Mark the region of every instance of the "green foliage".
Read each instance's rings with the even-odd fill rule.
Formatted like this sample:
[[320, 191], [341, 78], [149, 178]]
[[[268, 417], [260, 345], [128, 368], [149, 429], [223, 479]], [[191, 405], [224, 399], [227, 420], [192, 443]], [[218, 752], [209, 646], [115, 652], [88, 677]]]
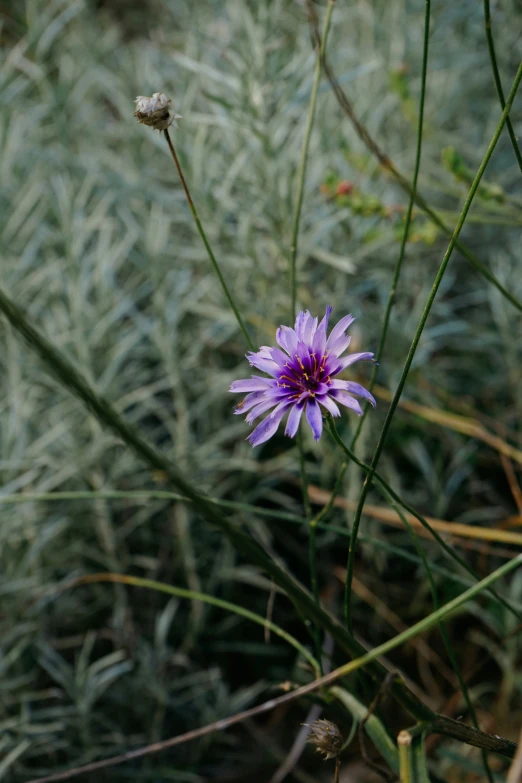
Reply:
[[[281, 435], [254, 453], [244, 441], [248, 426], [233, 414], [227, 384], [247, 373], [243, 341], [196, 232], [162, 137], [138, 126], [132, 118], [134, 96], [164, 89], [185, 119], [173, 137], [209, 240], [256, 344], [267, 344], [291, 307], [287, 279], [296, 176], [314, 65], [306, 18], [299, 4], [280, 1], [155, 0], [151, 5], [27, 0], [2, 12], [0, 82], [0, 232], [2, 239], [1, 285], [97, 388], [199, 487], [219, 499], [248, 505], [227, 512], [303, 581], [308, 582], [307, 536], [300, 505], [296, 445]], [[190, 508], [171, 498], [125, 498], [133, 490], [156, 490], [163, 477], [150, 471], [53, 379], [2, 319], [0, 326], [0, 493], [92, 492], [92, 498], [0, 504], [0, 779], [17, 783], [59, 768], [82, 764], [204, 725], [273, 695], [281, 681], [308, 682], [311, 670], [291, 648], [216, 606], [172, 600], [112, 583], [56, 592], [56, 586], [88, 571], [126, 572], [215, 596], [264, 615], [271, 582]], [[358, 316], [352, 343], [377, 346], [408, 200], [355, 135], [323, 79], [311, 141], [297, 265], [297, 302], [319, 313], [327, 303]], [[427, 406], [476, 416], [514, 444], [520, 436], [521, 317], [462, 258], [453, 257], [415, 356], [405, 395]], [[500, 115], [483, 29], [482, 9], [442, 2], [433, 18], [420, 191], [452, 227]], [[328, 56], [372, 135], [410, 177], [413, 169], [422, 43], [422, 4], [373, 1], [364, 5], [336, 3]], [[398, 411], [379, 470], [410, 503], [428, 515], [492, 528], [519, 513], [497, 454], [482, 443]], [[521, 645], [514, 616], [484, 595], [447, 629], [465, 676], [476, 670], [469, 687], [483, 727], [517, 738]], [[268, 779], [297, 732], [307, 707], [299, 702], [276, 727], [261, 726], [275, 753], [240, 727], [100, 775], [104, 779], [197, 781], [227, 775]], [[464, 229], [464, 238], [512, 293], [522, 299], [518, 259], [522, 216], [518, 167], [507, 134], [499, 143]], [[432, 612], [425, 574], [406, 532], [364, 516], [356, 576], [408, 625]], [[415, 208], [379, 382], [394, 391], [411, 338], [447, 242]], [[335, 615], [343, 616], [334, 569], [345, 566], [347, 541], [339, 531], [354, 515], [339, 508], [317, 534], [319, 584]], [[519, 9], [507, 0], [493, 17], [500, 68], [506, 95], [520, 59]], [[454, 698], [455, 686], [413, 648], [403, 647], [394, 658], [433, 702]], [[341, 458], [325, 439], [318, 445], [305, 440], [306, 468], [311, 483], [331, 490]], [[376, 604], [355, 600], [353, 627], [374, 647], [395, 634]], [[442, 604], [461, 593], [465, 572], [448, 577], [446, 556], [432, 541], [422, 540]], [[276, 593], [273, 622], [312, 650], [310, 636], [288, 600]], [[388, 406], [382, 401], [363, 429], [359, 455], [371, 455]], [[507, 555], [497, 547], [460, 552], [483, 576]], [[449, 780], [469, 759], [444, 747], [436, 760]], [[411, 722], [386, 708], [373, 723], [393, 734]], [[343, 500], [356, 500], [363, 475], [352, 465], [343, 484]], [[498, 587], [508, 599], [522, 602], [520, 574]], [[353, 700], [368, 705], [367, 683], [349, 679]], [[276, 522], [251, 510], [256, 505], [283, 512]], [[425, 639], [437, 655], [446, 655], [435, 630]], [[332, 662], [341, 665], [346, 657], [335, 649]]]

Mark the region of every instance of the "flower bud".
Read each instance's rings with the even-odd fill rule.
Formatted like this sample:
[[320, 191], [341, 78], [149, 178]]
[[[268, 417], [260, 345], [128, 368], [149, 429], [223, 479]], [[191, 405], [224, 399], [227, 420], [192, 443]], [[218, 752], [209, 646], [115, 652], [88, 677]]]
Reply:
[[138, 96], [135, 101], [136, 105], [136, 109], [134, 115], [137, 119], [137, 121], [159, 131], [165, 130], [172, 125], [177, 128], [176, 119], [182, 119], [181, 115], [174, 113], [171, 108], [171, 100], [163, 93], [155, 92], [151, 98], [144, 96]]
[[330, 721], [324, 719], [320, 719], [310, 724], [302, 724], [308, 727], [310, 731], [307, 737], [307, 742], [316, 746], [316, 751], [324, 754], [325, 760], [335, 758], [339, 755], [343, 742], [343, 738], [339, 729], [335, 724]]

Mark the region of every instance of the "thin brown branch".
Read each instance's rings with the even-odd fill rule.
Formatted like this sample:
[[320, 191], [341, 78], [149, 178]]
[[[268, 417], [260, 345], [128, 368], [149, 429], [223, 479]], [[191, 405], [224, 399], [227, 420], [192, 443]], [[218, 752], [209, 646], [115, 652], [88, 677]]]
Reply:
[[[347, 669], [357, 668], [350, 663], [307, 684], [252, 708], [186, 733], [102, 760], [78, 767], [31, 780], [26, 783], [51, 783], [64, 780], [124, 763], [186, 743], [218, 731], [226, 730], [232, 726], [270, 711], [286, 703], [313, 692], [325, 685], [329, 685], [347, 673]], [[500, 753], [513, 758], [517, 747], [515, 743], [501, 737], [485, 733], [447, 717], [433, 713], [432, 730], [454, 738], [471, 745]]]
[[[513, 544], [519, 547], [522, 545], [522, 534], [495, 528], [480, 527], [428, 517], [424, 517], [432, 528], [439, 532], [462, 538]], [[373, 504], [365, 504], [363, 513], [384, 523], [400, 527], [403, 523], [393, 509]], [[322, 505], [328, 501], [331, 493], [311, 484], [309, 488], [311, 502], [318, 505]], [[337, 497], [334, 502], [334, 506], [351, 511], [355, 510], [357, 504], [347, 498]], [[418, 519], [408, 512], [403, 513], [410, 524], [422, 535], [429, 537], [429, 533], [425, 531]], [[516, 551], [508, 551], [507, 558], [517, 555]], [[499, 554], [496, 548], [494, 553]]]

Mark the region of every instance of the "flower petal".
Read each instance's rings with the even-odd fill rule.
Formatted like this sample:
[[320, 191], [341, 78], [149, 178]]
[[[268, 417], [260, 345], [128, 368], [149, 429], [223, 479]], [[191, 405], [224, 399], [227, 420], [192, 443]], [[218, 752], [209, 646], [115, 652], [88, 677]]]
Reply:
[[362, 360], [373, 359], [375, 353], [366, 352], [361, 353], [357, 353], [351, 354], [344, 358], [338, 360], [339, 366], [340, 364], [340, 369], [335, 372], [337, 372], [349, 366], [358, 361]]
[[278, 348], [270, 348], [271, 352], [271, 357], [275, 362], [278, 366], [280, 370], [283, 370], [285, 366], [289, 360], [289, 356], [284, 352]]
[[336, 379], [336, 380], [331, 381], [331, 387], [329, 388], [344, 390], [356, 395], [360, 396], [366, 399], [371, 403], [373, 407], [376, 407], [376, 401], [372, 394], [360, 384], [350, 381], [345, 381]]
[[324, 406], [334, 417], [338, 417], [341, 415], [340, 411], [338, 407], [333, 400], [329, 395], [317, 396], [318, 402]]
[[255, 405], [262, 401], [265, 396], [265, 392], [261, 391], [257, 391], [246, 395], [244, 399], [236, 405], [234, 411], [234, 415], [241, 415], [245, 413]]
[[295, 329], [298, 340], [306, 343], [310, 343], [316, 330], [318, 319], [312, 317], [309, 311], [298, 313], [295, 324]]
[[325, 354], [327, 338], [326, 337], [329, 317], [332, 311], [332, 307], [328, 305], [326, 309], [326, 313], [318, 327], [313, 338], [312, 345], [312, 350], [316, 357], [321, 357]]
[[271, 379], [267, 378], [252, 377], [251, 379], [245, 379], [233, 381], [230, 386], [229, 392], [235, 393], [259, 391], [267, 390], [271, 385]]
[[293, 438], [296, 434], [300, 421], [304, 408], [304, 403], [297, 403], [293, 405], [289, 414], [285, 430], [285, 435]]
[[329, 345], [328, 350], [330, 354], [339, 357], [346, 349], [349, 345], [351, 341], [351, 336], [342, 335], [335, 341]]
[[294, 355], [297, 347], [298, 339], [295, 330], [286, 326], [280, 326], [276, 333], [276, 339], [278, 343], [290, 356]]
[[321, 411], [318, 404], [314, 398], [309, 398], [306, 407], [306, 418], [313, 432], [314, 440], [318, 441], [321, 437], [323, 424]]
[[246, 422], [251, 425], [260, 415], [273, 408], [278, 404], [278, 399], [264, 399], [258, 404], [250, 410], [246, 417]]
[[351, 409], [359, 415], [362, 415], [363, 411], [358, 401], [347, 393], [348, 392], [338, 390], [332, 392], [331, 396], [338, 402], [343, 405]]
[[251, 365], [273, 376], [275, 376], [279, 369], [279, 368], [275, 361], [271, 358], [260, 357], [258, 354], [252, 353], [247, 356], [248, 360]]
[[350, 314], [342, 318], [336, 325], [332, 330], [329, 337], [327, 343], [327, 347], [329, 351], [331, 346], [331, 345], [336, 342], [339, 338], [343, 336], [346, 331], [356, 318]]
[[247, 439], [253, 447], [257, 446], [271, 438], [275, 433], [284, 414], [287, 408], [290, 403], [285, 401], [277, 406], [274, 411], [267, 416], [253, 431], [248, 437]]

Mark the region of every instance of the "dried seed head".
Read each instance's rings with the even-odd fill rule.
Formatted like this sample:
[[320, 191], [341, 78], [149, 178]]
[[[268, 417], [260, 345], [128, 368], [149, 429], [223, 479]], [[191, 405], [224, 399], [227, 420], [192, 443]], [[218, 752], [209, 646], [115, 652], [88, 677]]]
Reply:
[[335, 724], [330, 721], [324, 719], [320, 719], [310, 724], [302, 724], [308, 727], [310, 731], [307, 738], [307, 742], [316, 746], [316, 751], [324, 754], [325, 760], [335, 758], [339, 755], [343, 742], [343, 738], [339, 729]]
[[183, 118], [171, 110], [171, 100], [163, 93], [155, 92], [151, 98], [144, 96], [138, 96], [135, 101], [136, 105], [136, 109], [134, 115], [139, 122], [159, 131], [165, 130], [170, 126], [178, 127], [176, 120]]

